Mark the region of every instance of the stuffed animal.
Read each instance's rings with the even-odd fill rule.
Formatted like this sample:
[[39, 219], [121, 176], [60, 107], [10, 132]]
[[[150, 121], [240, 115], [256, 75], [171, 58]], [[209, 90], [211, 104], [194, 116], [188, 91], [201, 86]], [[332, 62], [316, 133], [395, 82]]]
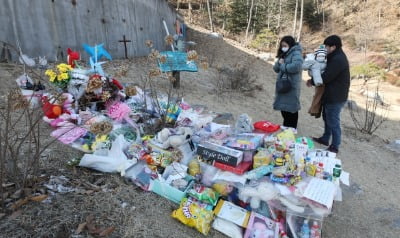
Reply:
[[235, 133], [239, 134], [242, 133], [249, 133], [253, 132], [254, 128], [252, 124], [252, 119], [246, 114], [241, 114], [238, 119], [235, 125]]
[[268, 182], [260, 182], [257, 186], [251, 187], [253, 186], [246, 186], [244, 187], [239, 189], [239, 197], [241, 201], [248, 202], [249, 200], [251, 208], [256, 209], [260, 207], [261, 200], [262, 201], [268, 201], [274, 199], [278, 197], [278, 193], [275, 188], [274, 185]]
[[239, 189], [239, 193], [238, 195], [239, 199], [245, 202], [250, 202], [251, 209], [258, 209], [260, 206], [262, 200], [266, 202], [270, 200], [275, 200], [275, 199], [279, 200], [282, 204], [291, 210], [300, 213], [304, 212], [304, 207], [296, 204], [296, 201], [290, 200], [284, 197], [280, 196], [278, 192], [275, 188], [273, 184], [268, 182], [261, 182], [256, 186], [246, 186]]
[[176, 148], [188, 142], [189, 142], [190, 144], [193, 133], [192, 129], [188, 127], [179, 127], [175, 130], [176, 131], [165, 128], [156, 135], [156, 142], [162, 144], [162, 149], [166, 149], [171, 147]]
[[68, 47], [67, 52], [68, 56], [67, 57], [68, 64], [73, 68], [75, 68], [76, 64], [75, 63], [76, 60], [80, 60], [80, 53], [77, 51], [73, 51], [69, 48]]

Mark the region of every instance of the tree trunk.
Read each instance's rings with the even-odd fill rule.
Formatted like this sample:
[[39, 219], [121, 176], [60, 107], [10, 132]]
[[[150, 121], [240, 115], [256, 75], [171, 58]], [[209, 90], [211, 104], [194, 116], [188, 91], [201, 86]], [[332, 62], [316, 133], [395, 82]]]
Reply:
[[188, 12], [189, 22], [192, 23], [192, 4], [190, 0], [188, 2], [189, 14]]
[[324, 0], [322, 0], [321, 3], [322, 17], [322, 29], [324, 33], [325, 31], [325, 15], [324, 4]]
[[294, 15], [294, 19], [293, 26], [292, 35], [294, 36], [296, 32], [297, 18], [298, 4], [298, 0], [296, 0], [295, 10]]
[[178, 12], [180, 4], [180, 0], [177, 0], [177, 7], [176, 9]]
[[277, 22], [278, 35], [279, 35], [281, 28], [281, 23], [282, 7], [282, 0], [279, 0], [279, 12]]
[[299, 28], [297, 38], [297, 42], [299, 42], [301, 37], [302, 28], [303, 24], [303, 20], [304, 4], [304, 0], [301, 0], [301, 10], [299, 24]]
[[214, 30], [212, 18], [210, 4], [210, 0], [207, 0], [207, 7], [209, 18], [211, 31], [214, 32]]
[[[255, 20], [254, 19], [252, 26], [253, 24], [252, 29], [251, 31], [254, 36], [255, 32], [256, 26], [257, 21]], [[254, 18], [257, 19], [258, 7], [258, 2], [256, 2], [255, 7], [255, 11]]]
[[271, 13], [270, 11], [272, 3], [271, 5], [270, 0], [268, 0], [267, 3], [267, 28], [270, 29], [270, 19]]
[[281, 30], [281, 25], [282, 9], [282, 0], [279, 0], [279, 10], [277, 26], [278, 32], [277, 37], [276, 44], [275, 48], [278, 48], [279, 47], [279, 43], [280, 41], [279, 37]]
[[252, 13], [254, 5], [254, 0], [251, 0], [251, 3], [249, 12], [248, 23], [247, 25], [245, 38], [247, 42], [248, 36], [248, 34], [251, 23]]

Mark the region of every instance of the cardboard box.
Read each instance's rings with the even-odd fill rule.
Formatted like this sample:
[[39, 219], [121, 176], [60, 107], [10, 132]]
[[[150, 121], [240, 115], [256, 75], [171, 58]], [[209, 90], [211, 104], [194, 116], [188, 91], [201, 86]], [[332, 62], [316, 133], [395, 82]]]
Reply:
[[192, 186], [194, 182], [191, 176], [188, 176], [184, 179], [188, 181], [188, 185], [184, 191], [182, 191], [172, 186], [164, 181], [158, 180], [160, 179], [152, 180], [151, 191], [172, 201], [175, 203], [180, 204], [180, 201], [186, 196], [187, 192]]
[[238, 166], [232, 166], [215, 161], [213, 164], [215, 167], [220, 169], [234, 173], [240, 175], [244, 174], [244, 172], [248, 171], [252, 165], [252, 162], [246, 161], [241, 162]]
[[209, 142], [205, 142], [198, 145], [197, 150], [197, 154], [201, 156], [202, 156], [203, 159], [217, 161], [226, 164], [234, 166], [237, 166], [243, 159], [243, 152], [238, 150], [233, 149], [228, 147], [215, 144]]
[[[174, 163], [167, 167], [164, 172], [161, 178], [156, 179], [151, 181], [150, 190], [161, 196], [162, 196], [174, 202], [179, 204], [183, 197], [185, 197], [189, 189], [193, 186], [194, 180], [192, 176], [186, 174], [187, 166], [179, 163], [174, 162]], [[170, 179], [171, 181], [170, 175], [173, 171], [177, 171], [180, 178], [185, 177], [183, 178], [189, 183], [183, 191], [170, 185]], [[175, 175], [171, 176], [174, 177]]]
[[247, 227], [250, 215], [250, 212], [245, 209], [238, 206], [230, 202], [220, 199], [217, 205], [214, 210], [215, 215], [226, 220], [234, 223], [242, 227]]

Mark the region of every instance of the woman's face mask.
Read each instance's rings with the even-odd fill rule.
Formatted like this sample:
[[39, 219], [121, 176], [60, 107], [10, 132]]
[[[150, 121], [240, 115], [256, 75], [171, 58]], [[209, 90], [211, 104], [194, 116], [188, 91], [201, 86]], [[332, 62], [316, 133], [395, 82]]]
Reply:
[[287, 52], [289, 49], [289, 47], [283, 47], [280, 49], [284, 52]]

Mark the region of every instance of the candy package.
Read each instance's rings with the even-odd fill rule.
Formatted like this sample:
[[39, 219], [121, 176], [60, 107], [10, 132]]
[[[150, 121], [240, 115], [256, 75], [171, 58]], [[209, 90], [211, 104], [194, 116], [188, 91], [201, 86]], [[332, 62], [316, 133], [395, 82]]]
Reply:
[[207, 210], [198, 206], [192, 199], [183, 198], [181, 202], [180, 206], [177, 210], [173, 211], [171, 216], [189, 227], [193, 227], [200, 232], [205, 235], [207, 235], [210, 229], [213, 218], [213, 211]]
[[188, 193], [191, 196], [201, 201], [209, 204], [214, 205], [216, 204], [219, 197], [220, 196], [219, 193], [210, 188], [204, 186], [200, 184], [195, 184], [192, 189], [189, 190]]

